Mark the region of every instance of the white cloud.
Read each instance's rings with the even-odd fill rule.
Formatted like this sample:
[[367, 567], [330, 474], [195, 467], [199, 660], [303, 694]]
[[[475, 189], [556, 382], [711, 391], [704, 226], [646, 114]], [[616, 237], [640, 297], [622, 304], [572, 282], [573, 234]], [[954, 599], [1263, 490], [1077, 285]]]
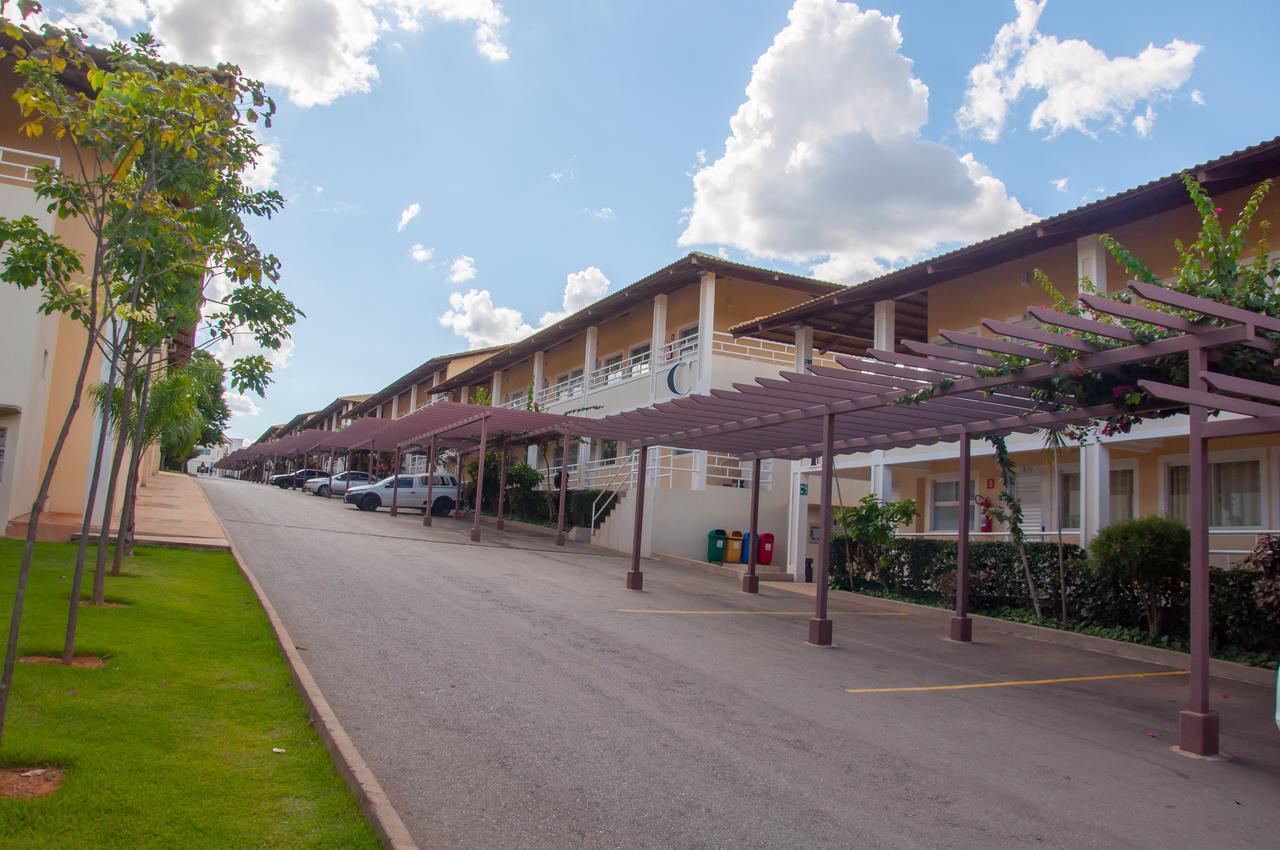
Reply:
[[278, 143], [272, 141], [260, 145], [258, 160], [253, 167], [246, 170], [243, 175], [243, 180], [247, 188], [256, 191], [261, 191], [276, 187], [276, 176], [281, 160], [281, 151]]
[[1132, 126], [1139, 135], [1143, 137], [1148, 137], [1151, 133], [1153, 129], [1156, 117], [1153, 107], [1148, 105], [1144, 114], [1136, 115], [1132, 118]]
[[1030, 117], [1029, 128], [1053, 136], [1072, 129], [1091, 136], [1100, 128], [1120, 128], [1144, 103], [1151, 116], [1131, 122], [1140, 133], [1149, 132], [1154, 116], [1150, 102], [1164, 100], [1188, 80], [1202, 46], [1175, 38], [1162, 48], [1151, 43], [1137, 55], [1111, 58], [1088, 42], [1077, 39], [1060, 40], [1037, 30], [1047, 0], [1015, 0], [1016, 19], [1000, 28], [984, 61], [971, 69], [964, 103], [956, 116], [960, 128], [978, 132], [987, 141], [997, 141], [1008, 122], [1011, 107], [1023, 96], [1034, 92], [1041, 96]]
[[553, 171], [548, 175], [549, 179], [555, 182], [559, 183], [564, 179], [565, 175], [562, 171]]
[[233, 416], [240, 417], [255, 417], [261, 415], [261, 410], [251, 398], [246, 395], [226, 390], [223, 395], [226, 403]]
[[[450, 295], [448, 310], [439, 317], [439, 322], [467, 341], [468, 347], [474, 349], [516, 341], [534, 332], [535, 328], [528, 324], [519, 309], [496, 306], [489, 290], [470, 289], [467, 293], [455, 292]], [[598, 300], [606, 294], [611, 283], [599, 268], [592, 266], [567, 275], [561, 303], [562, 310], [543, 313], [539, 322], [539, 329], [552, 324]]]
[[978, 160], [919, 136], [928, 116], [928, 89], [912, 72], [912, 61], [900, 52], [902, 41], [896, 18], [831, 0], [796, 0], [784, 28], [754, 66], [744, 102], [732, 118], [723, 156], [698, 170], [693, 178], [694, 198], [681, 245], [727, 245], [758, 257], [816, 264], [813, 273], [839, 280], [859, 280], [946, 243], [977, 240], [1027, 222], [1032, 218]]
[[397, 232], [402, 232], [409, 223], [421, 213], [421, 207], [419, 203], [415, 202], [405, 208], [401, 214], [396, 228]]
[[450, 308], [439, 317], [439, 322], [467, 341], [469, 348], [476, 349], [515, 341], [533, 332], [533, 328], [524, 322], [521, 311], [512, 308], [495, 306], [489, 290], [470, 289], [466, 294], [455, 292], [450, 295]]
[[615, 214], [611, 207], [602, 207], [598, 209], [589, 211], [590, 216], [599, 220], [606, 221], [613, 221], [615, 218]]
[[1063, 176], [1062, 178], [1052, 179], [1049, 182], [1059, 191], [1064, 193], [1068, 191], [1069, 178]]
[[1206, 101], [1202, 92], [1198, 88], [1191, 91], [1189, 96], [1191, 101], [1198, 106], [1206, 106]]
[[466, 282], [475, 278], [477, 274], [474, 259], [466, 255], [462, 255], [455, 258], [452, 262], [448, 279], [450, 283], [458, 284]]
[[397, 30], [415, 31], [428, 21], [471, 23], [477, 52], [491, 61], [505, 61], [509, 55], [503, 36], [508, 20], [497, 0], [274, 0], [267, 2], [241, 0], [71, 0], [60, 18], [45, 17], [62, 25], [82, 26], [95, 41], [103, 45], [144, 28], [163, 41], [165, 58], [210, 65], [225, 61], [238, 63], [246, 73], [287, 91], [291, 100], [301, 106], [324, 105], [348, 93], [368, 91], [379, 74], [372, 55], [381, 37]]
[[545, 327], [558, 321], [597, 301], [605, 295], [611, 282], [598, 267], [591, 266], [578, 272], [567, 275], [562, 301], [562, 310], [545, 312], [540, 318], [540, 327]]
[[420, 243], [415, 243], [410, 249], [410, 254], [413, 260], [422, 263], [429, 261], [432, 257], [434, 253], [432, 249], [427, 248]]

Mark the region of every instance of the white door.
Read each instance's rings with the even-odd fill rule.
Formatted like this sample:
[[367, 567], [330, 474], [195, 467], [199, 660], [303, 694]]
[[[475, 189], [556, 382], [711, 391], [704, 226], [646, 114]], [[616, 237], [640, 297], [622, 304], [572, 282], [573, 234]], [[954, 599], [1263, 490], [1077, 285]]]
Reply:
[[1018, 473], [1016, 490], [1023, 514], [1022, 529], [1029, 539], [1039, 539], [1045, 528], [1044, 521], [1044, 480], [1041, 474]]

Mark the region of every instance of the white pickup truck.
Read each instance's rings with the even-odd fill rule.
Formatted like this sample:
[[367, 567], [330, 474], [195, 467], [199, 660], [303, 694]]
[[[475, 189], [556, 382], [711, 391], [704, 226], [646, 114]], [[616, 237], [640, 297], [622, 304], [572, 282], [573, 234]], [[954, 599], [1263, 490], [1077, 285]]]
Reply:
[[[396, 476], [389, 476], [373, 484], [350, 488], [344, 497], [344, 502], [355, 505], [361, 511], [375, 511], [381, 507], [391, 507], [394, 489], [397, 508], [425, 508], [428, 492], [428, 475], [424, 473], [403, 474], [399, 476], [399, 485], [395, 486]], [[432, 501], [431, 512], [433, 516], [443, 516], [453, 509], [458, 502], [459, 487], [457, 479], [453, 475], [442, 472], [436, 472], [431, 490]]]

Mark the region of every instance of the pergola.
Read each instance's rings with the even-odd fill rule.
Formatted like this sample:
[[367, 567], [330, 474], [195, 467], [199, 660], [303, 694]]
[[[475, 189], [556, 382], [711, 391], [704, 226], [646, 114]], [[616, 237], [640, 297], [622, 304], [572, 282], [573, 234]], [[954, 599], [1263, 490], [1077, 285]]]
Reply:
[[[1215, 372], [1210, 367], [1224, 349], [1242, 345], [1273, 354], [1280, 334], [1280, 319], [1133, 281], [1128, 302], [1087, 294], [1079, 299], [1093, 314], [1141, 323], [1168, 335], [1153, 341], [1119, 325], [1042, 308], [1028, 310], [1036, 326], [984, 319], [989, 336], [943, 330], [950, 347], [903, 339], [904, 353], [872, 349], [866, 358], [838, 357], [841, 368], [818, 367], [661, 404], [590, 421], [590, 434], [640, 445], [633, 546], [626, 589], [642, 590], [639, 555], [643, 515], [647, 447], [661, 445], [735, 453], [753, 464], [751, 535], [756, 540], [761, 459], [821, 458], [820, 521], [825, 533], [831, 526], [834, 455], [942, 442], [958, 442], [962, 504], [971, 503], [970, 452], [971, 439], [1094, 421], [1123, 413], [1152, 414], [1190, 412], [1191, 633], [1190, 702], [1180, 716], [1180, 749], [1207, 756], [1218, 752], [1218, 719], [1209, 702], [1209, 439], [1280, 431], [1280, 387]], [[1152, 380], [1138, 381], [1148, 400], [1136, 411], [1115, 403], [1083, 404], [1074, 397], [1045, 398], [1039, 389], [1052, 379], [1149, 365], [1169, 356], [1186, 356], [1189, 376], [1186, 388]], [[970, 514], [962, 509], [958, 534], [956, 607], [948, 635], [955, 641], [971, 641], [972, 625], [968, 612]], [[833, 623], [828, 616], [829, 544], [819, 548], [814, 617], [809, 622], [808, 643], [830, 647]], [[752, 546], [742, 591], [757, 592], [756, 553]], [[1009, 374], [996, 354], [1022, 358], [1028, 365]], [[1053, 349], [1070, 351], [1076, 356], [1063, 363]], [[1218, 411], [1234, 416], [1209, 420]], [[1140, 306], [1139, 299], [1164, 309]]]
[[[397, 459], [404, 448], [426, 448], [429, 456], [428, 469], [433, 471], [438, 449], [452, 447], [459, 451], [459, 482], [461, 482], [462, 455], [469, 447], [478, 454], [474, 514], [470, 540], [480, 542], [480, 506], [487, 448], [491, 440], [501, 445], [496, 523], [498, 530], [504, 529], [503, 502], [505, 493], [507, 448], [511, 445], [540, 442], [556, 434], [567, 440], [572, 436], [593, 436], [599, 420], [527, 410], [518, 410], [446, 401], [440, 401], [427, 406], [396, 422], [397, 428], [388, 438], [396, 441]], [[563, 471], [568, 462], [566, 453], [559, 490], [556, 545], [564, 545], [567, 481]], [[431, 525], [432, 477], [428, 485], [427, 508], [424, 512], [423, 525]]]

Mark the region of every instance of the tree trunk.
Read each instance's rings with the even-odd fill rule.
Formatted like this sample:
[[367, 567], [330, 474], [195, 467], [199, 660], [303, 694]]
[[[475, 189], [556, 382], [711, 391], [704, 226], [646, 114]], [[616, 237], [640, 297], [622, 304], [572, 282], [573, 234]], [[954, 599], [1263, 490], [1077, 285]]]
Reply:
[[151, 383], [151, 375], [154, 359], [154, 351], [150, 351], [147, 356], [144, 378], [135, 419], [134, 432], [131, 448], [129, 471], [127, 476], [121, 522], [113, 555], [111, 576], [119, 577], [123, 558], [127, 555], [132, 555], [133, 528], [135, 519], [137, 488], [137, 475], [143, 449], [143, 441], [145, 437], [145, 423]]
[[[117, 440], [113, 450], [112, 463], [109, 474], [108, 489], [104, 505], [103, 520], [97, 544], [92, 598], [95, 605], [104, 600], [105, 588], [106, 560], [111, 537], [111, 527], [121, 466], [128, 443], [128, 424], [132, 415], [137, 368], [137, 364], [131, 359], [127, 361], [122, 381], [123, 390], [121, 404], [117, 419]], [[131, 345], [125, 349], [131, 350]]]
[[[116, 381], [117, 359], [114, 353], [110, 360], [106, 391], [103, 401], [95, 451], [74, 569], [70, 596], [68, 616], [62, 658], [64, 664], [71, 664], [74, 656], [74, 647], [78, 618], [79, 605], [89, 538], [105, 450], [105, 443], [110, 430], [110, 414]], [[100, 541], [106, 532], [105, 527], [109, 522], [105, 520], [99, 534]], [[115, 334], [113, 333], [113, 353], [115, 349]]]
[[45, 505], [58, 462], [81, 402], [86, 377], [96, 343], [97, 313], [97, 292], [95, 286], [90, 295], [92, 307], [88, 327], [88, 337], [67, 413], [53, 447], [28, 518], [28, 527], [12, 610], [3, 668], [0, 678], [0, 742], [2, 742], [8, 702], [17, 655], [24, 601], [35, 548], [39, 519]]
[[1023, 538], [1019, 535], [1016, 544], [1017, 551], [1024, 570], [1024, 576], [1035, 613], [1038, 619], [1043, 619], [1042, 604], [1031, 572]]

